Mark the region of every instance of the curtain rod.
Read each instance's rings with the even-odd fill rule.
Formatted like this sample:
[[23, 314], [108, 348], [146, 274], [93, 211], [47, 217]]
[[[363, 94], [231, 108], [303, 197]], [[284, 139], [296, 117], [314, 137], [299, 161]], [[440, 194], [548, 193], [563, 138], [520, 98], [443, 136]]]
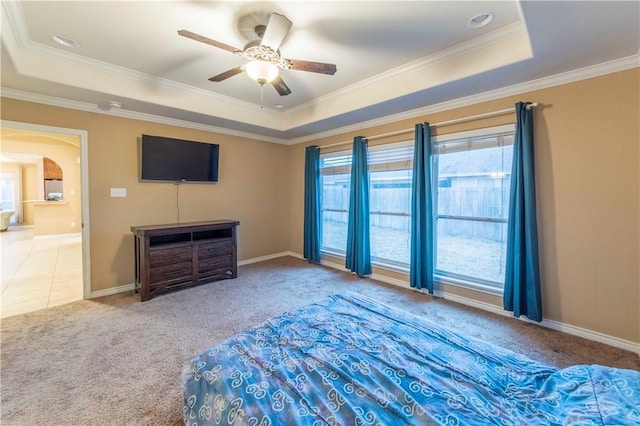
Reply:
[[[471, 121], [503, 115], [514, 112], [514, 108], [509, 108], [501, 110], [454, 119], [432, 124], [430, 124], [430, 128], [437, 127], [441, 127]], [[414, 131], [414, 128], [410, 128], [392, 132], [366, 137], [367, 140], [372, 140], [395, 136], [407, 133]], [[326, 148], [349, 144], [353, 142], [353, 140], [320, 146], [319, 148]], [[534, 102], [527, 105], [526, 108], [529, 109], [538, 106], [538, 102]]]

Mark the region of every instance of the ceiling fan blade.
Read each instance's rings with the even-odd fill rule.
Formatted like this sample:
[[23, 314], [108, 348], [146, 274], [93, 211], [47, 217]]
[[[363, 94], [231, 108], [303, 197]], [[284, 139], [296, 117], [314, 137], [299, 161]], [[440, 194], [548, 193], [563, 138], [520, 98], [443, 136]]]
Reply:
[[279, 75], [271, 82], [271, 83], [279, 94], [281, 96], [285, 96], [290, 94], [291, 92], [290, 88], [288, 87]]
[[267, 46], [276, 51], [277, 51], [287, 35], [292, 25], [291, 21], [283, 15], [276, 13], [272, 13], [261, 41], [261, 46]]
[[234, 76], [244, 71], [244, 66], [240, 66], [240, 67], [233, 68], [217, 75], [210, 78], [209, 77], [209, 81], [216, 82], [220, 82], [226, 79]]
[[288, 60], [290, 64], [290, 69], [295, 70], [311, 72], [319, 73], [324, 74], [331, 75], [335, 74], [337, 68], [335, 64], [322, 63], [298, 60]]
[[242, 50], [238, 49], [226, 44], [217, 41], [186, 30], [179, 30], [178, 34], [184, 37], [197, 41], [234, 53], [238, 52], [242, 52]]

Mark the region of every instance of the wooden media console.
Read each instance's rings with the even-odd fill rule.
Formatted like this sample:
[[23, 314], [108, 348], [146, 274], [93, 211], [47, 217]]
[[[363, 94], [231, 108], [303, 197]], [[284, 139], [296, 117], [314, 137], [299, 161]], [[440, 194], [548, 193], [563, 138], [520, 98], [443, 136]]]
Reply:
[[134, 237], [135, 265], [135, 290], [141, 294], [141, 301], [146, 301], [161, 293], [212, 281], [237, 277], [237, 250], [236, 229], [240, 222], [232, 220], [218, 220], [214, 221], [130, 227]]

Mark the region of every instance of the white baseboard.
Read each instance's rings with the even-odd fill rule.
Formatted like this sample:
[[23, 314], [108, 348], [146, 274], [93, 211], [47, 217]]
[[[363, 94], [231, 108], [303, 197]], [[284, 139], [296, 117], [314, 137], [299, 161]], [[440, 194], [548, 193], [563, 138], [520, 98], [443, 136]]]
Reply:
[[[88, 299], [92, 299], [96, 298], [120, 293], [133, 290], [135, 289], [135, 283], [127, 284], [93, 292], [90, 293]], [[273, 254], [249, 259], [244, 260], [238, 262], [238, 266], [240, 266], [264, 261], [280, 257], [287, 256], [299, 257], [301, 258], [303, 257], [292, 252], [281, 252]]]
[[[640, 355], [640, 344], [638, 343], [619, 338], [595, 331], [579, 327], [553, 320], [545, 319], [541, 322], [532, 321], [524, 317], [517, 318], [510, 312], [503, 309], [502, 307], [461, 296], [442, 291], [435, 290], [434, 295], [454, 302], [473, 307], [503, 316], [527, 322], [565, 333], [612, 346], [632, 352]], [[416, 291], [422, 291], [412, 289], [407, 281], [389, 277], [378, 274], [372, 274], [370, 278], [380, 281]], [[343, 271], [348, 271], [344, 266], [333, 262], [322, 260], [321, 264]], [[293, 256], [303, 258], [299, 254]]]
[[123, 285], [115, 287], [108, 288], [103, 290], [93, 291], [90, 293], [88, 298], [91, 299], [120, 293], [133, 290], [136, 288], [134, 282], [129, 284]]
[[[517, 318], [513, 316], [511, 312], [503, 310], [502, 307], [442, 291], [436, 290], [433, 295], [458, 303], [476, 308], [503, 316], [527, 322], [565, 333], [626, 350], [640, 355], [640, 344], [598, 332], [552, 320], [545, 319], [541, 322], [532, 321], [524, 317]], [[286, 251], [268, 255], [239, 261], [237, 265], [241, 266], [264, 261], [280, 257], [287, 256], [304, 259], [300, 253]], [[135, 285], [132, 283], [89, 293], [89, 299], [115, 294], [135, 289]], [[370, 278], [390, 284], [416, 291], [420, 291], [411, 288], [407, 281], [376, 274], [372, 274]], [[341, 271], [349, 272], [343, 265], [327, 261], [322, 259], [321, 264]]]
[[288, 256], [292, 256], [297, 257], [291, 252], [279, 252], [281, 253], [277, 253], [269, 255], [257, 257], [256, 258], [246, 259], [238, 262], [238, 266], [241, 266], [250, 264], [264, 261], [269, 260], [280, 257]]
[[306, 260], [302, 254], [290, 251], [286, 251], [288, 252], [284, 252], [285, 255], [293, 257], [304, 260]]
[[587, 339], [626, 350], [640, 355], [640, 345], [634, 342], [607, 335], [599, 332], [579, 327], [553, 320], [545, 319], [540, 322], [532, 321], [525, 317], [515, 318], [511, 312], [505, 310], [498, 306], [483, 302], [452, 294], [441, 292], [443, 298], [459, 303], [470, 306], [497, 314], [526, 322]]

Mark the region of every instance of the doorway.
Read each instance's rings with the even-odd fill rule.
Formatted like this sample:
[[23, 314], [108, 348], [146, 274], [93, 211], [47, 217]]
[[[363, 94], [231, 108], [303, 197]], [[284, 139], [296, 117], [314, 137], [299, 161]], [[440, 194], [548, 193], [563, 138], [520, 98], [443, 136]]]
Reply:
[[[2, 120], [1, 126], [3, 183], [6, 174], [10, 174], [13, 193], [13, 214], [8, 229], [0, 233], [2, 265], [2, 305], [1, 318], [55, 306], [90, 297], [88, 183], [87, 158], [88, 136], [86, 131]], [[50, 176], [51, 163], [60, 166], [56, 176]], [[3, 185], [3, 201], [12, 199], [6, 193]]]

